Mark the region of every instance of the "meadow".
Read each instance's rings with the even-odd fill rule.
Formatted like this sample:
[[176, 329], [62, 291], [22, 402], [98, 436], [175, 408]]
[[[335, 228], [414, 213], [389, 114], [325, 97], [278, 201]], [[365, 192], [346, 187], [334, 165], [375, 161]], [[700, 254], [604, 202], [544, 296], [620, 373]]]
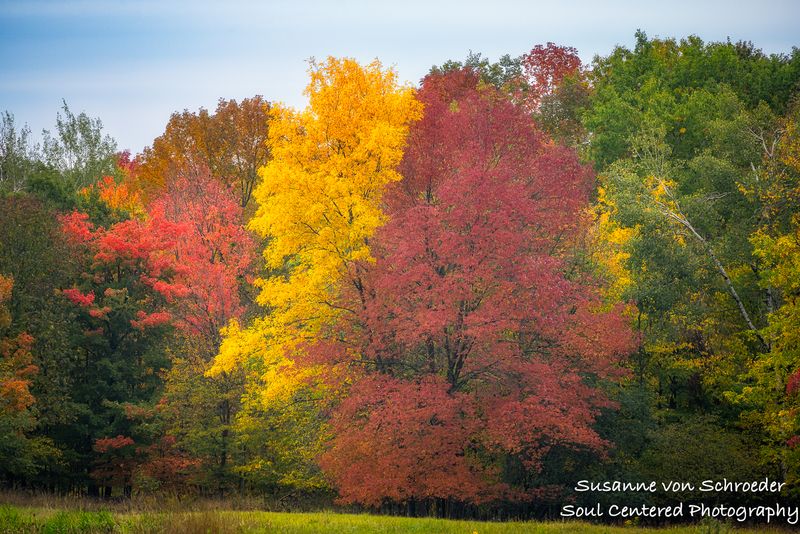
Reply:
[[365, 513], [346, 508], [308, 502], [303, 506], [295, 503], [289, 507], [280, 501], [252, 497], [234, 496], [223, 500], [182, 498], [177, 495], [165, 495], [157, 499], [151, 495], [135, 495], [129, 499], [100, 500], [74, 496], [57, 496], [52, 494], [6, 491], [0, 493], [0, 534], [67, 534], [100, 533], [141, 534], [147, 533], [184, 534], [283, 533], [290, 534], [342, 533], [357, 534], [365, 533], [510, 534], [565, 534], [578, 533], [601, 534], [671, 533], [680, 534], [728, 534], [783, 533], [782, 528], [760, 526], [743, 528], [714, 520], [707, 520], [683, 526], [651, 527], [631, 521], [616, 525], [593, 524], [579, 521], [488, 521], [409, 517]]
[[422, 518], [393, 517], [363, 514], [345, 514], [326, 511], [309, 513], [215, 510], [159, 512], [155, 511], [126, 512], [0, 505], [0, 533], [131, 533], [270, 533], [277, 532], [289, 534], [334, 533], [387, 533], [518, 534], [560, 534], [579, 533], [600, 534], [656, 532], [694, 534], [750, 533], [781, 532], [777, 529], [739, 529], [717, 522], [705, 522], [695, 525], [657, 529], [627, 525], [619, 526], [595, 525], [579, 522], [488, 522]]

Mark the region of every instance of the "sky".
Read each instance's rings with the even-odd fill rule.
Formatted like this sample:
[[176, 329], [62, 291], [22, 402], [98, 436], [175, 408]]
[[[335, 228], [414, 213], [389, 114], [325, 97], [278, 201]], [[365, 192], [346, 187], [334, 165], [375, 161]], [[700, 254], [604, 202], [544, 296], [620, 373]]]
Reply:
[[584, 63], [598, 54], [607, 55], [618, 45], [632, 47], [637, 28], [651, 37], [684, 37], [695, 33], [705, 41], [748, 40], [768, 53], [787, 53], [800, 44], [800, 2], [792, 0], [663, 1], [531, 0], [458, 1], [272, 0], [259, 2], [86, 0], [62, 1], [0, 0], [0, 110], [12, 112], [18, 125], [27, 124], [37, 140], [42, 129], [54, 130], [56, 114], [65, 100], [73, 113], [84, 112], [103, 121], [104, 131], [116, 139], [119, 148], [139, 152], [161, 133], [173, 111], [214, 109], [219, 98], [240, 99], [257, 95], [297, 107], [305, 106], [304, 92], [309, 57], [348, 56], [364, 62], [377, 58], [385, 65], [395, 67], [401, 79], [416, 84], [431, 66], [450, 59], [463, 60], [471, 50], [494, 60], [505, 54], [517, 56], [548, 42], [576, 47]]

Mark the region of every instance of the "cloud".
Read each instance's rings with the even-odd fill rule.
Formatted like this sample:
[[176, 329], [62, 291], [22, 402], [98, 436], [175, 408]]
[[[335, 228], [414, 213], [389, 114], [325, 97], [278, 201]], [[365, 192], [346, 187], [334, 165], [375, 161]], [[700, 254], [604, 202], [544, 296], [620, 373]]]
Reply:
[[0, 101], [36, 131], [51, 123], [62, 97], [85, 106], [86, 111], [103, 119], [122, 146], [138, 149], [160, 132], [171, 111], [214, 105], [218, 97], [242, 97], [257, 94], [297, 106], [304, 105], [305, 61], [309, 56], [346, 55], [365, 61], [378, 57], [387, 64], [396, 65], [401, 78], [415, 83], [431, 66], [452, 59], [463, 59], [471, 49], [495, 60], [503, 54], [520, 55], [536, 44], [551, 41], [576, 47], [586, 62], [596, 54], [608, 54], [616, 44], [632, 45], [634, 31], [639, 27], [652, 36], [681, 37], [694, 33], [706, 40], [750, 40], [768, 52], [788, 52], [797, 39], [796, 22], [800, 17], [800, 3], [781, 1], [744, 1], [600, 2], [585, 0], [536, 2], [507, 0], [498, 2], [413, 0], [405, 3], [358, 0], [323, 1], [279, 0], [264, 2], [159, 1], [117, 2], [78, 0], [70, 2], [13, 0], [3, 4], [0, 21], [5, 30], [0, 38], [0, 60], [5, 70], [0, 82]]

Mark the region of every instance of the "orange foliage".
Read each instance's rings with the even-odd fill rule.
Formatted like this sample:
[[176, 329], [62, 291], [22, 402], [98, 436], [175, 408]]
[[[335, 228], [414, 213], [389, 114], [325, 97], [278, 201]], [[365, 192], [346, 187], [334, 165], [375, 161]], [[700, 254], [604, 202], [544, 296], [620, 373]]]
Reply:
[[[23, 411], [35, 402], [34, 398], [29, 389], [31, 382], [30, 377], [38, 372], [38, 367], [32, 364], [33, 357], [31, 352], [34, 340], [32, 336], [24, 332], [13, 337], [9, 336], [0, 336], [0, 413]], [[6, 303], [10, 300], [14, 279], [0, 275], [0, 333], [11, 325], [11, 318]]]
[[247, 206], [258, 178], [257, 171], [269, 160], [268, 137], [269, 104], [260, 95], [240, 101], [220, 99], [215, 114], [201, 108], [196, 114], [187, 110], [172, 115], [163, 134], [154, 140], [152, 147], [147, 147], [136, 161], [135, 184], [148, 199], [156, 197], [174, 180], [183, 177], [191, 180], [208, 172], [224, 185], [238, 190], [240, 207]]

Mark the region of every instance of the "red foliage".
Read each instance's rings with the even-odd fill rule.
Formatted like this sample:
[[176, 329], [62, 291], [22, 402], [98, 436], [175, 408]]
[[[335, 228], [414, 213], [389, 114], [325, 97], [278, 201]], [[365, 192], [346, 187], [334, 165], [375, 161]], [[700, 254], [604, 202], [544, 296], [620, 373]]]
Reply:
[[117, 166], [127, 179], [135, 178], [139, 165], [135, 159], [131, 157], [131, 154], [129, 150], [125, 150], [116, 154], [117, 158]]
[[70, 243], [75, 245], [86, 244], [90, 243], [94, 237], [94, 225], [90, 222], [87, 214], [75, 211], [71, 213], [60, 217], [61, 226], [65, 236]]
[[790, 376], [787, 381], [786, 390], [786, 394], [790, 395], [794, 393], [800, 389], [800, 369]]
[[88, 313], [91, 317], [99, 319], [104, 319], [108, 317], [108, 313], [112, 311], [109, 306], [105, 306], [101, 308], [94, 308], [90, 309]]
[[529, 110], [533, 111], [537, 109], [543, 97], [552, 93], [565, 76], [573, 75], [579, 72], [581, 65], [580, 59], [575, 48], [558, 46], [548, 41], [547, 46], [537, 45], [528, 53], [523, 56], [522, 61], [523, 70], [528, 86], [525, 102]]
[[220, 329], [233, 317], [237, 317], [244, 311], [239, 296], [239, 282], [249, 271], [255, 257], [255, 242], [241, 225], [242, 209], [232, 193], [207, 173], [200, 173], [190, 181], [183, 176], [169, 183], [165, 192], [151, 204], [149, 211], [153, 220], [164, 221], [181, 226], [185, 231], [173, 247], [174, 261], [179, 266], [175, 284], [156, 283], [153, 287], [171, 300], [176, 300], [175, 313], [178, 326], [194, 334], [199, 334], [210, 340], [216, 340]]
[[199, 465], [201, 464], [200, 460], [191, 458], [176, 448], [176, 439], [172, 436], [166, 435], [147, 447], [142, 447], [139, 452], [145, 457], [139, 468], [141, 473], [159, 482], [162, 489], [185, 489], [185, 485], [190, 477], [195, 474]]
[[502, 497], [509, 492], [505, 484], [492, 484], [497, 471], [480, 463], [474, 438], [480, 430], [480, 422], [471, 396], [465, 393], [449, 393], [449, 383], [435, 375], [425, 376], [416, 381], [399, 380], [386, 375], [377, 374], [365, 377], [354, 385], [348, 397], [337, 410], [333, 423], [337, 436], [330, 451], [322, 457], [321, 465], [326, 472], [333, 473], [342, 501], [378, 505], [385, 497], [400, 502], [413, 498], [450, 498], [456, 500], [480, 502]]
[[176, 441], [174, 437], [167, 435], [148, 445], [137, 445], [131, 437], [120, 435], [115, 437], [96, 439], [93, 448], [98, 455], [91, 476], [101, 484], [118, 487], [131, 485], [135, 474], [145, 475], [159, 482], [162, 488], [170, 488], [175, 489], [186, 483], [190, 475], [194, 474], [199, 461], [188, 457], [176, 448]]
[[134, 440], [129, 437], [119, 435], [112, 438], [103, 438], [95, 440], [93, 448], [98, 455], [93, 469], [89, 475], [100, 484], [110, 486], [130, 486], [137, 463], [137, 453]]
[[547, 142], [523, 111], [488, 87], [464, 88], [469, 75], [454, 73], [426, 79], [419, 96], [427, 106], [424, 119], [413, 128], [401, 170], [405, 179], [386, 197], [390, 220], [373, 241], [374, 266], [358, 265], [354, 278], [360, 281], [344, 295], [343, 307], [354, 312], [332, 331], [328, 341], [310, 347], [309, 356], [319, 363], [367, 363], [360, 376], [351, 375], [350, 396], [334, 411], [332, 447], [321, 462], [339, 489], [342, 501], [375, 504], [382, 499], [446, 497], [475, 503], [498, 498], [522, 498], [526, 495], [501, 483], [496, 466], [504, 455], [517, 456], [528, 468], [537, 469], [542, 456], [555, 445], [602, 451], [606, 444], [591, 427], [600, 409], [612, 405], [600, 390], [588, 384], [587, 377], [612, 378], [620, 375], [617, 357], [633, 348], [632, 336], [619, 312], [600, 312], [596, 288], [587, 276], [568, 276], [567, 247], [582, 231], [582, 214], [594, 183], [591, 171], [579, 163], [575, 153]]
[[112, 438], [102, 438], [96, 440], [93, 449], [97, 452], [103, 454], [107, 453], [130, 446], [134, 444], [134, 440], [129, 437], [119, 435]]
[[97, 249], [94, 258], [96, 262], [108, 264], [118, 262], [127, 267], [136, 267], [139, 261], [145, 261], [149, 276], [154, 278], [159, 276], [169, 269], [175, 269], [175, 263], [168, 253], [187, 230], [185, 226], [157, 219], [145, 222], [137, 220], [127, 220], [116, 224], [107, 230], [99, 230], [95, 236]]
[[141, 310], [137, 312], [137, 320], [131, 320], [131, 325], [135, 328], [142, 330], [159, 326], [169, 323], [171, 319], [170, 313], [165, 311], [161, 311], [148, 314]]
[[150, 205], [147, 220], [130, 219], [117, 223], [108, 228], [94, 227], [86, 214], [75, 212], [61, 217], [62, 228], [69, 241], [87, 250], [93, 261], [91, 276], [87, 276], [99, 290], [84, 293], [77, 289], [66, 289], [62, 292], [71, 302], [88, 309], [87, 314], [96, 319], [105, 319], [113, 310], [122, 286], [130, 290], [132, 283], [140, 284], [163, 299], [160, 305], [156, 299], [144, 297], [130, 325], [140, 330], [170, 323], [215, 341], [220, 328], [243, 311], [239, 296], [239, 280], [244, 277], [254, 259], [254, 241], [241, 225], [242, 209], [232, 194], [209, 176], [200, 174], [191, 182], [183, 178], [174, 180], [165, 193]]
[[83, 307], [87, 307], [91, 306], [94, 302], [95, 296], [93, 292], [89, 292], [85, 294], [78, 289], [74, 288], [65, 289], [61, 292], [65, 296], [73, 303]]

